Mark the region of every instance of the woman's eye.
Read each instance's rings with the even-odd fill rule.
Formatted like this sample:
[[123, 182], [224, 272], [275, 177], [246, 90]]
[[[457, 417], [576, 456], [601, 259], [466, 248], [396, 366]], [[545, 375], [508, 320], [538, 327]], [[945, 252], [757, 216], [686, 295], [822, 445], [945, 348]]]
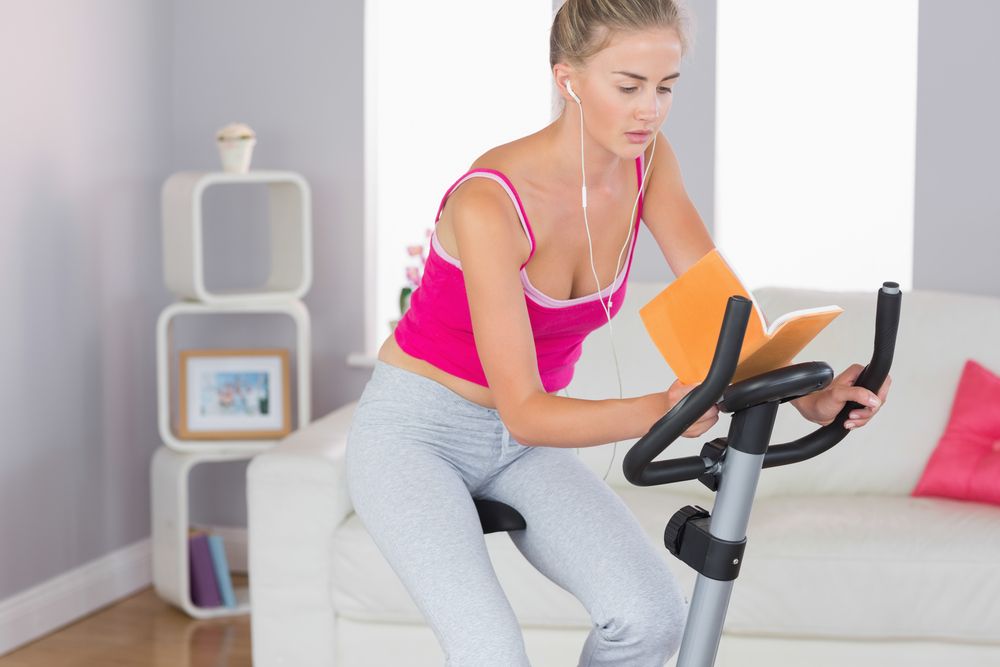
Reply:
[[[627, 94], [631, 94], [638, 89], [635, 87], [619, 87], [620, 91]], [[662, 94], [672, 93], [672, 88], [666, 87], [658, 87], [658, 92]]]

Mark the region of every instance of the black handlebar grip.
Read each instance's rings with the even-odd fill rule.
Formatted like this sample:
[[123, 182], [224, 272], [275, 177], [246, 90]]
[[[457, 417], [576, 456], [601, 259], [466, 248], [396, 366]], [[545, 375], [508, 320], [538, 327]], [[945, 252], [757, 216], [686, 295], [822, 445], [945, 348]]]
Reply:
[[640, 486], [650, 486], [697, 478], [706, 471], [705, 460], [700, 457], [690, 457], [656, 462], [652, 461], [718, 401], [730, 383], [737, 366], [752, 305], [751, 300], [734, 294], [728, 301], [713, 359], [705, 380], [680, 400], [641, 438], [630, 449], [623, 460], [623, 471], [627, 481]]
[[[888, 375], [892, 363], [898, 329], [901, 304], [901, 294], [898, 283], [886, 281], [878, 293], [874, 347], [872, 358], [855, 382], [855, 386], [861, 386], [877, 394]], [[852, 410], [865, 407], [853, 401], [848, 401], [835, 419], [830, 423], [795, 441], [768, 447], [762, 467], [767, 468], [799, 462], [815, 456], [831, 448], [842, 440], [850, 432], [843, 425]]]
[[[863, 387], [877, 394], [888, 375], [892, 363], [898, 329], [901, 301], [901, 296], [898, 283], [887, 281], [879, 292], [876, 316], [876, 334], [872, 360], [859, 376], [854, 385]], [[854, 407], [862, 407], [855, 403]]]

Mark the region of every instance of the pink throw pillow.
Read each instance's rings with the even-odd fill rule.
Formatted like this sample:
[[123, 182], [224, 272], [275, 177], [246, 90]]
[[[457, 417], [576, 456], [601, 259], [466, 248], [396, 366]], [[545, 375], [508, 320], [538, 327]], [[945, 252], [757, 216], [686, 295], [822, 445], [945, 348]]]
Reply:
[[934, 496], [996, 504], [1000, 505], [1000, 377], [969, 358], [965, 365], [953, 403], [948, 425], [935, 450], [929, 459], [921, 478], [913, 492], [913, 496]]

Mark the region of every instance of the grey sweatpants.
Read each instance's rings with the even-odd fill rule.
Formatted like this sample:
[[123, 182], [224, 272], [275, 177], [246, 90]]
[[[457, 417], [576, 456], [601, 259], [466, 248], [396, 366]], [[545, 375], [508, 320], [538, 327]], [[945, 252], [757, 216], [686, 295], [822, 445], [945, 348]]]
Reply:
[[529, 665], [517, 619], [495, 575], [472, 497], [495, 499], [517, 508], [526, 519], [527, 530], [510, 532], [512, 541], [537, 570], [581, 600], [594, 624], [579, 657], [579, 667], [661, 667], [678, 649], [688, 608], [663, 554], [651, 542], [623, 501], [569, 449], [521, 445], [512, 438], [495, 410], [473, 403], [433, 380], [379, 361], [356, 409], [347, 444], [348, 489], [356, 512], [436, 634], [450, 667], [523, 667]]

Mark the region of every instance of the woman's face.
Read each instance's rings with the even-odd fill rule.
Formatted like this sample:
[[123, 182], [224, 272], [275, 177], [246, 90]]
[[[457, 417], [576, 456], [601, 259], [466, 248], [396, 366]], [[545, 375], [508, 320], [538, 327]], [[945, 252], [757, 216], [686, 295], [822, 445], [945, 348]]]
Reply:
[[[657, 28], [641, 31], [615, 33], [608, 45], [589, 59], [583, 69], [567, 69], [575, 92], [582, 102], [585, 128], [588, 134], [610, 151], [622, 158], [634, 159], [650, 144], [669, 112], [672, 100], [672, 90], [677, 80], [682, 53], [679, 35], [673, 28]], [[572, 112], [577, 103], [569, 98], [567, 104]]]

